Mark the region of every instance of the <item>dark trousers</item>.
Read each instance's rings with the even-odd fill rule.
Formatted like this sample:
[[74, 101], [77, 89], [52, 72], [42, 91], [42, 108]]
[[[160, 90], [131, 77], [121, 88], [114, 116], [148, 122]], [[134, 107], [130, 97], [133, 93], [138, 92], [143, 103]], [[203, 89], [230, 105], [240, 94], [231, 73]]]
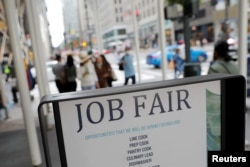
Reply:
[[[17, 95], [18, 91], [17, 86], [12, 86], [11, 90], [12, 94], [13, 100], [15, 103], [18, 103], [18, 96]], [[32, 95], [30, 95], [31, 102], [32, 101], [34, 100], [34, 96]]]
[[18, 91], [16, 86], [13, 86], [11, 89], [12, 94], [13, 98], [13, 101], [16, 103], [18, 103], [18, 99], [17, 94]]
[[60, 93], [65, 92], [65, 86], [61, 84], [61, 81], [59, 80], [55, 80], [55, 83], [57, 88], [59, 92]]
[[126, 77], [125, 76], [125, 81], [124, 85], [127, 85], [130, 78], [132, 79], [132, 84], [136, 84], [136, 82], [135, 75], [132, 76]]
[[109, 87], [112, 87], [112, 83], [113, 81], [112, 77], [108, 77], [107, 79], [107, 83]]
[[67, 92], [71, 92], [76, 91], [77, 85], [76, 81], [70, 81], [72, 82], [68, 82], [66, 85], [65, 91]]

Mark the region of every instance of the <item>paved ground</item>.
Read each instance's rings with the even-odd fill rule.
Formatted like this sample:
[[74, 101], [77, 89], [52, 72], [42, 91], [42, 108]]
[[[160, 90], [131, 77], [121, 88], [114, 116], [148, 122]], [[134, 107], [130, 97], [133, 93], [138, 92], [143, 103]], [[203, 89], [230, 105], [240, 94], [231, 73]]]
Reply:
[[[15, 167], [20, 166], [25, 167], [32, 166], [31, 156], [30, 155], [25, 128], [22, 111], [20, 103], [16, 104], [11, 103], [12, 97], [10, 93], [10, 89], [11, 83], [9, 83], [5, 85], [6, 87], [6, 95], [9, 100], [9, 106], [8, 104], [9, 112], [9, 118], [5, 120], [5, 115], [4, 110], [0, 110], [0, 167]], [[49, 132], [48, 130], [49, 143], [51, 147], [51, 151], [52, 167], [58, 167], [62, 165], [60, 165], [55, 128], [52, 128]], [[31, 92], [35, 98], [31, 104], [32, 110], [37, 128], [38, 140], [39, 138], [41, 152], [43, 153], [41, 138], [38, 120], [37, 113], [37, 108], [40, 101], [38, 92], [37, 88]], [[250, 141], [250, 116], [248, 116], [246, 118], [246, 140]], [[246, 99], [248, 110], [249, 115], [250, 115], [250, 99]], [[50, 122], [53, 126], [53, 115], [50, 115]], [[53, 87], [52, 89], [52, 93], [56, 93], [54, 85], [49, 84]], [[246, 147], [246, 150], [250, 150], [250, 147]], [[43, 154], [42, 153], [43, 162], [45, 162]], [[46, 166], [44, 163], [42, 166]], [[117, 84], [122, 84], [121, 82]]]

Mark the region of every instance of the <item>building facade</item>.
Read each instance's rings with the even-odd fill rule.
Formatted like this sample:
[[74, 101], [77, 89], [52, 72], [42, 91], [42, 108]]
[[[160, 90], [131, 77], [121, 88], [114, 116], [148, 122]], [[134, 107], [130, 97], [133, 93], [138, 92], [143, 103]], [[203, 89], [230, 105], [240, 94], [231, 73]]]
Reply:
[[99, 18], [100, 23], [101, 35], [103, 39], [104, 48], [108, 47], [110, 43], [118, 41], [125, 41], [127, 38], [127, 27], [125, 24], [124, 15], [124, 11], [125, 1], [123, 0], [98, 0]]
[[[196, 15], [190, 18], [189, 21], [190, 28], [191, 34], [191, 41], [193, 45], [195, 45], [195, 41], [201, 41], [205, 38], [208, 42], [212, 42], [214, 39], [213, 15], [214, 7], [211, 3], [211, 0], [203, 0], [199, 5], [199, 7]], [[184, 38], [184, 33], [183, 26], [184, 28], [183, 14], [183, 10], [182, 6], [178, 5], [171, 5], [167, 6], [167, 14], [168, 18], [174, 21], [175, 39], [177, 42], [183, 40]]]
[[[219, 0], [215, 7], [215, 11], [213, 14], [213, 18], [215, 34], [215, 40], [232, 38], [236, 40], [237, 40], [238, 36], [238, 32], [239, 32], [238, 28], [239, 22], [239, 5], [237, 0], [230, 0], [228, 5], [226, 5], [226, 1], [224, 0]], [[250, 33], [250, 19], [249, 15], [250, 13], [248, 12], [248, 18], [246, 18], [248, 21], [248, 25], [247, 30], [248, 28], [248, 33]], [[248, 11], [249, 11], [250, 7], [249, 5], [248, 7]], [[248, 6], [250, 2], [249, 0], [248, 0]]]
[[[97, 38], [95, 30], [96, 24], [96, 18], [100, 26], [101, 37], [103, 41], [104, 48], [106, 48], [109, 43], [116, 41], [125, 41], [130, 40], [132, 43], [134, 38], [133, 13], [136, 15], [138, 31], [139, 35], [140, 47], [153, 47], [158, 44], [159, 28], [158, 20], [159, 16], [158, 1], [154, 0], [140, 0], [136, 1], [126, 0], [86, 0], [82, 1], [85, 2], [81, 8], [83, 10], [82, 17], [80, 21], [83, 26], [81, 27], [84, 39], [90, 38], [95, 43]], [[225, 16], [230, 23], [231, 31], [230, 32], [232, 36], [237, 36], [237, 23], [238, 11], [237, 0], [230, 0], [229, 6], [226, 9], [225, 0], [217, 0], [217, 4], [213, 4], [211, 0], [202, 0], [199, 5], [199, 9], [196, 15], [190, 19], [191, 41], [193, 45], [198, 41], [203, 41], [212, 42], [221, 37], [221, 25], [225, 20]], [[168, 5], [166, 8], [165, 32], [167, 44], [171, 44], [184, 39], [183, 22], [182, 15], [183, 17], [183, 10], [181, 6], [177, 5]], [[76, 0], [63, 0], [65, 3], [65, 18], [65, 28], [67, 32], [74, 32], [71, 27], [74, 27], [75, 33], [79, 32], [79, 25], [77, 25], [77, 14], [73, 16], [76, 11], [76, 7], [73, 7]], [[132, 7], [132, 3], [134, 3], [135, 11], [131, 11]], [[99, 18], [95, 17], [97, 12], [98, 12]], [[69, 10], [70, 6], [74, 10]], [[87, 3], [88, 8], [85, 7]]]
[[67, 48], [73, 48], [72, 41], [76, 40], [80, 35], [80, 28], [78, 17], [77, 8], [78, 8], [77, 4], [77, 0], [61, 0], [62, 5], [64, 28], [64, 46], [65, 44]]
[[158, 17], [158, 10], [157, 1], [153, 0], [143, 0], [141, 1], [135, 1], [135, 9], [137, 10], [138, 14], [138, 25], [139, 33], [140, 47], [146, 47], [153, 46], [158, 44]]
[[65, 33], [68, 35], [78, 35], [79, 31], [78, 17], [77, 12], [77, 0], [62, 0], [63, 11], [63, 15], [64, 23]]
[[96, 12], [95, 9], [95, 1], [85, 0], [78, 0], [78, 16], [80, 28], [80, 32], [81, 40], [84, 41], [88, 42], [89, 46], [90, 47], [94, 47], [96, 44], [95, 35], [96, 31], [95, 19], [94, 13]]

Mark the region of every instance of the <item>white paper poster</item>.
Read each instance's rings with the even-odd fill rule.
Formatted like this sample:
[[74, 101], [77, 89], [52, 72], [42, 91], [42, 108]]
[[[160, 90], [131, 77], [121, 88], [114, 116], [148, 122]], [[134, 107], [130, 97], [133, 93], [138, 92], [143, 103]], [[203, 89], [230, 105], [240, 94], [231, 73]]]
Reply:
[[67, 163], [69, 167], [83, 166], [86, 167], [137, 167], [141, 166], [146, 167], [181, 167], [186, 166], [199, 167], [203, 167], [207, 166], [207, 156], [206, 103], [207, 99], [206, 91], [208, 90], [220, 95], [220, 81], [211, 81], [213, 82], [199, 83], [181, 86], [163, 88], [132, 92], [115, 95], [103, 96], [77, 100], [60, 102], [59, 105], [61, 120]]

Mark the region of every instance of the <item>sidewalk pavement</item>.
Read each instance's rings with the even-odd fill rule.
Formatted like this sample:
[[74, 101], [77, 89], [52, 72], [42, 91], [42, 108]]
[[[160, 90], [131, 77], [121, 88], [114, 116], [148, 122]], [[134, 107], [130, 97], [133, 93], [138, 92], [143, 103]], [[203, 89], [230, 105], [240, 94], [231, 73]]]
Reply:
[[[27, 167], [32, 166], [32, 162], [29, 150], [29, 147], [26, 134], [22, 111], [20, 103], [16, 104], [9, 105], [9, 118], [5, 120], [2, 117], [0, 120], [0, 167], [18, 167], [16, 166]], [[57, 143], [56, 134], [54, 126], [48, 133], [49, 143], [51, 153], [52, 165], [54, 167], [61, 167]], [[46, 166], [44, 157], [43, 152], [43, 147], [41, 141], [41, 137], [38, 119], [37, 112], [37, 108], [39, 104], [40, 100], [38, 96], [39, 95], [35, 95], [34, 101], [32, 101], [31, 105], [37, 130], [38, 140], [39, 140], [42, 159], [43, 163], [41, 167], [45, 167]], [[250, 142], [250, 115], [246, 119], [246, 139]], [[247, 99], [246, 101], [248, 109], [248, 116], [250, 112], [250, 99]], [[246, 146], [246, 150], [250, 150], [250, 148]], [[3, 110], [0, 110], [2, 112], [2, 116], [4, 116]], [[51, 116], [51, 122], [53, 125], [53, 120]], [[7, 85], [7, 92], [9, 88]]]

